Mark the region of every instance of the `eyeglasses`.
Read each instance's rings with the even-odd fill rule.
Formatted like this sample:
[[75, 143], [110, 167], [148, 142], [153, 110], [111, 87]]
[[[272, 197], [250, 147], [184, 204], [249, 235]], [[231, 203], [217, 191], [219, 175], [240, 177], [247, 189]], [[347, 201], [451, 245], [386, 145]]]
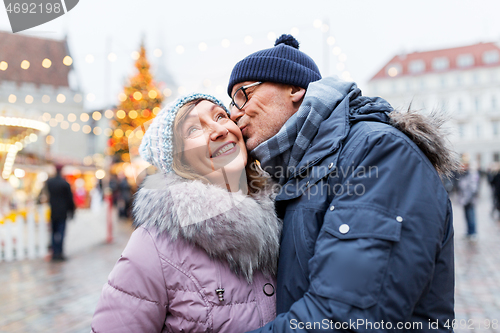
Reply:
[[232, 97], [232, 100], [229, 106], [230, 111], [231, 110], [233, 106], [234, 106], [240, 110], [245, 106], [249, 99], [247, 94], [246, 89], [259, 85], [264, 82], [256, 82], [254, 83], [240, 87], [235, 93]]

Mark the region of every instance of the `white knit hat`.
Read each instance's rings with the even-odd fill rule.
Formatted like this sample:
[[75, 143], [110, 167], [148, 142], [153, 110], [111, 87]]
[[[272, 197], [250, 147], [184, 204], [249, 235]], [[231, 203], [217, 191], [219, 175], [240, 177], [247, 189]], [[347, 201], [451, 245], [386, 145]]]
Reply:
[[210, 101], [219, 106], [229, 115], [230, 113], [221, 101], [211, 95], [196, 93], [180, 97], [160, 111], [147, 130], [142, 140], [139, 150], [141, 157], [148, 162], [164, 172], [172, 172], [173, 154], [173, 126], [175, 118], [180, 108], [189, 102], [200, 99]]

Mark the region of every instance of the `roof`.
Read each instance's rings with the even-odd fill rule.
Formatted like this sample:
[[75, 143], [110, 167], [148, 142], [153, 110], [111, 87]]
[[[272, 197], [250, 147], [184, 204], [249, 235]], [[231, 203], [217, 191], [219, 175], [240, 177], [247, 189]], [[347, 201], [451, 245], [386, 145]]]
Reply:
[[[492, 61], [491, 56], [489, 62], [484, 60], [484, 55], [489, 52], [490, 57], [493, 52], [493, 58], [495, 58], [495, 52], [500, 55], [500, 47], [491, 41], [490, 43], [481, 43], [465, 46], [443, 49], [421, 52], [415, 52], [408, 54], [396, 55], [379, 70], [370, 80], [405, 76], [409, 75], [413, 76], [432, 73], [441, 73], [459, 69], [459, 70], [483, 67], [487, 67], [500, 66], [500, 60]], [[448, 66], [444, 65], [441, 69], [436, 69], [433, 65], [441, 59], [448, 59]], [[418, 66], [418, 62], [425, 64], [425, 68], [421, 71], [410, 71], [410, 64]], [[471, 55], [474, 60], [469, 66], [459, 65], [460, 60], [471, 60]], [[390, 73], [389, 68], [396, 68]]]
[[[68, 77], [71, 66], [67, 66], [63, 64], [63, 58], [69, 54], [67, 46], [66, 40], [56, 40], [40, 38], [0, 31], [0, 62], [5, 61], [8, 65], [7, 70], [0, 70], [0, 82], [4, 80], [13, 81], [20, 83], [27, 82], [38, 84], [44, 84], [67, 87], [69, 86]], [[49, 68], [42, 67], [42, 61], [46, 58], [53, 62]], [[30, 62], [30, 67], [26, 70], [21, 68], [21, 63], [24, 59]]]

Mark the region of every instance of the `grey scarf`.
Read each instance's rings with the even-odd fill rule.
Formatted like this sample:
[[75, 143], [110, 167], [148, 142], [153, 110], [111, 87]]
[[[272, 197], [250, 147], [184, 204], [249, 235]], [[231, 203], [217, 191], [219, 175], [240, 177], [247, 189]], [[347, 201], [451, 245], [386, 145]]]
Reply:
[[275, 178], [280, 185], [284, 185], [288, 179], [297, 173], [296, 169], [303, 156], [317, 133], [322, 122], [329, 117], [338, 104], [349, 94], [351, 98], [355, 98], [361, 94], [355, 83], [341, 81], [335, 77], [330, 77], [311, 83], [308, 88], [307, 92], [299, 109], [284, 125], [277, 134], [266, 141], [262, 143], [251, 152], [254, 157], [259, 160], [263, 169]]

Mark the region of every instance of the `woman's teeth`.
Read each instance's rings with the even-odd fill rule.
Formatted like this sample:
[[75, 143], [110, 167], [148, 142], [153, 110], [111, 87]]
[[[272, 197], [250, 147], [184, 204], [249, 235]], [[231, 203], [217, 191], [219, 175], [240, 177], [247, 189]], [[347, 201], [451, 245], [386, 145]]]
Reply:
[[231, 149], [235, 146], [235, 143], [231, 143], [229, 144], [228, 144], [219, 150], [213, 157], [216, 157], [226, 152]]

